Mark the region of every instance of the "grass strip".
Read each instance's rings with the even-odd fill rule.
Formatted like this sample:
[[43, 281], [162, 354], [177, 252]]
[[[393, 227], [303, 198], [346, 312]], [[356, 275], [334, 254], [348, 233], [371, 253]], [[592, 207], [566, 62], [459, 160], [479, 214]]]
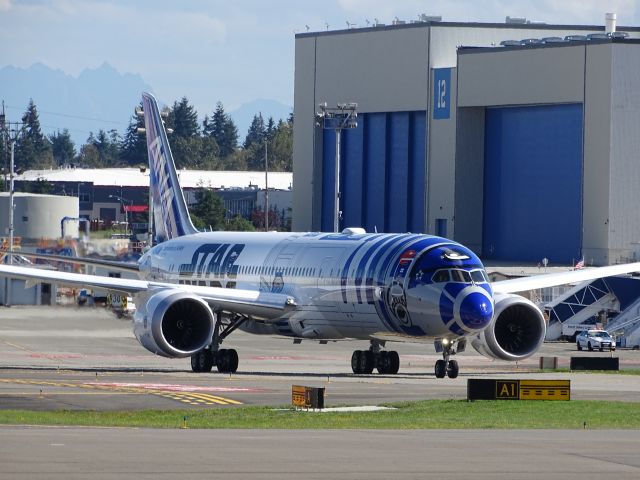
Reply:
[[183, 428], [185, 421], [188, 428], [221, 429], [417, 429], [640, 429], [640, 403], [597, 401], [483, 401], [469, 402], [462, 400], [427, 400], [390, 405], [397, 410], [366, 412], [308, 412], [289, 410], [276, 410], [270, 407], [249, 406], [233, 408], [220, 408], [181, 410], [103, 411], [50, 411], [0, 410], [0, 424], [49, 425], [113, 427]]

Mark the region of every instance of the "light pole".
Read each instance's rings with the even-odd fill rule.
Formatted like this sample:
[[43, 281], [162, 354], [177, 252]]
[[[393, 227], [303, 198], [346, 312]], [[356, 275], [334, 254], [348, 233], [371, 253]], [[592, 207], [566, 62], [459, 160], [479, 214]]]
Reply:
[[[0, 116], [0, 130], [2, 130], [3, 137], [8, 137], [10, 144], [9, 186], [9, 213], [8, 217], [9, 223], [9, 228], [8, 263], [13, 265], [14, 235], [14, 199], [15, 145], [19, 137], [25, 129], [25, 124], [22, 122], [13, 122], [13, 129], [11, 128], [12, 122], [5, 122], [4, 105], [3, 110]], [[10, 306], [11, 289], [10, 288], [10, 279], [5, 279], [5, 306]]]
[[124, 209], [125, 215], [125, 235], [128, 236], [128, 211], [126, 207], [123, 203], [124, 202], [128, 202], [131, 207], [133, 203], [133, 201], [116, 195], [110, 195], [107, 197], [117, 199], [120, 203], [121, 207]]
[[341, 134], [343, 129], [357, 128], [357, 103], [338, 103], [336, 108], [328, 107], [326, 102], [318, 105], [319, 110], [316, 114], [316, 126], [322, 126], [323, 129], [331, 129], [335, 131], [336, 142], [334, 191], [335, 197], [334, 224], [334, 232], [340, 232], [340, 221], [342, 214], [340, 203], [341, 194], [340, 187], [341, 140]]
[[264, 215], [265, 231], [268, 231], [269, 225], [269, 211], [268, 176], [268, 144], [265, 138], [265, 206]]

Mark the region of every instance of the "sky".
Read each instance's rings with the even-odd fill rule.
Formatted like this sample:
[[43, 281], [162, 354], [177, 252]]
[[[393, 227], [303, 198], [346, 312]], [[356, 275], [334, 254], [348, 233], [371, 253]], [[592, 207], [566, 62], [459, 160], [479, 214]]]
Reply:
[[506, 15], [549, 23], [604, 25], [604, 12], [617, 12], [618, 25], [640, 26], [640, 0], [396, 0], [177, 0], [0, 0], [0, 66], [29, 67], [37, 61], [76, 77], [84, 68], [94, 68], [106, 61], [120, 72], [140, 74], [159, 97], [170, 101], [186, 95], [199, 112], [211, 111], [219, 99], [228, 111], [255, 99], [267, 98], [293, 106], [295, 33], [345, 29], [348, 23], [363, 26], [376, 20], [389, 25], [395, 17], [408, 21], [417, 19], [420, 14], [441, 15], [444, 21], [504, 22]]

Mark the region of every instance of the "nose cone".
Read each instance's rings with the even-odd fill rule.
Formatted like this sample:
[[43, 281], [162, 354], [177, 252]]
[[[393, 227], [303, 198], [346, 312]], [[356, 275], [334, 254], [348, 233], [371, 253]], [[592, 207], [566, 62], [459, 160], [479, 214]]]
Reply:
[[493, 315], [493, 304], [487, 296], [479, 292], [473, 292], [466, 295], [466, 296], [460, 305], [460, 317], [463, 324], [468, 328], [472, 330], [479, 330], [484, 328], [491, 322]]

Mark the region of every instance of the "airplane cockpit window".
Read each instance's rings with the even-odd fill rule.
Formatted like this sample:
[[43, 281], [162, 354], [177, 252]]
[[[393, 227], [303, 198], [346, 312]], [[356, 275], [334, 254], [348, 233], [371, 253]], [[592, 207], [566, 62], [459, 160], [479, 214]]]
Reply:
[[450, 277], [449, 272], [448, 270], [437, 270], [432, 277], [432, 282], [435, 283], [446, 283], [450, 281]]
[[476, 283], [487, 283], [490, 281], [489, 280], [486, 274], [483, 270], [475, 270], [470, 272], [472, 280]]
[[452, 269], [451, 272], [452, 281], [455, 282], [467, 283], [471, 283], [471, 278], [470, 273], [464, 270]]

